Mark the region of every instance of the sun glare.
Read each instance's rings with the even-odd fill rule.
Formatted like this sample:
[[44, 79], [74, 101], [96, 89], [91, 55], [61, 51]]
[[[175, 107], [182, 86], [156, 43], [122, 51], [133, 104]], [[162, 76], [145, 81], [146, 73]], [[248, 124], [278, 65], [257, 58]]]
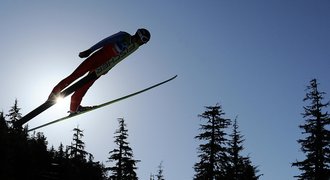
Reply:
[[59, 109], [66, 107], [67, 102], [68, 104], [68, 99], [67, 99], [62, 96], [57, 96], [55, 99], [56, 104], [55, 107], [57, 108], [61, 108]]
[[65, 99], [61, 96], [56, 97], [56, 101], [55, 99], [56, 103], [57, 104], [61, 104], [64, 100]]

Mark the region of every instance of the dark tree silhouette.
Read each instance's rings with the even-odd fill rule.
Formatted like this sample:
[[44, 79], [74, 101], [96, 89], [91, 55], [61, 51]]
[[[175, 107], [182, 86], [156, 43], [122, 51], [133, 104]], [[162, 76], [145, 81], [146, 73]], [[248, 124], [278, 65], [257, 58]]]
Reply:
[[134, 160], [133, 157], [133, 152], [127, 140], [128, 136], [128, 130], [126, 129], [126, 125], [123, 118], [118, 118], [119, 124], [119, 128], [115, 133], [115, 144], [119, 147], [109, 152], [110, 156], [108, 159], [108, 162], [113, 162], [116, 164], [115, 165], [108, 168], [111, 172], [110, 179], [113, 180], [136, 180], [138, 179], [137, 175], [135, 171], [137, 169], [136, 164], [140, 160]]
[[[106, 180], [106, 170], [104, 166], [98, 162], [94, 162], [91, 154], [90, 153], [88, 161], [86, 157], [88, 153], [83, 151], [84, 144], [81, 140], [82, 135], [82, 131], [78, 130], [75, 137], [77, 137], [72, 144], [71, 148], [67, 147], [65, 151], [63, 149], [63, 145], [61, 144], [58, 152], [52, 147], [48, 151], [46, 137], [40, 132], [29, 135], [27, 132], [27, 125], [23, 128], [15, 126], [14, 128], [13, 123], [21, 118], [20, 109], [16, 99], [14, 104], [9, 111], [9, 112], [5, 117], [3, 112], [0, 112], [0, 179], [20, 180], [21, 179], [48, 180], [55, 180], [59, 179], [64, 180], [79, 179]], [[73, 156], [69, 156], [72, 149]]]
[[8, 132], [8, 128], [6, 120], [3, 112], [0, 112], [0, 167], [3, 167], [1, 168], [0, 169], [0, 179], [6, 179], [7, 177], [8, 169], [8, 165], [7, 163], [9, 159], [8, 158], [8, 141], [9, 137]]
[[69, 147], [70, 152], [70, 156], [73, 160], [74, 159], [81, 161], [85, 161], [86, 159], [86, 157], [89, 153], [85, 151], [85, 144], [82, 140], [82, 138], [84, 135], [82, 130], [77, 127], [73, 129], [74, 132], [73, 137], [73, 141]]
[[255, 174], [258, 172], [257, 168], [252, 165], [250, 160], [249, 157], [245, 157], [241, 155], [241, 153], [244, 149], [243, 145], [244, 139], [243, 135], [241, 135], [241, 132], [237, 129], [239, 128], [237, 120], [237, 117], [236, 117], [233, 124], [233, 132], [229, 135], [231, 139], [229, 141], [229, 158], [230, 166], [228, 167], [227, 174], [227, 179], [238, 180], [256, 180], [261, 176]]
[[65, 160], [65, 159], [69, 158], [65, 155], [67, 154], [64, 149], [64, 146], [61, 142], [58, 148], [58, 151], [55, 151], [54, 156], [54, 158], [55, 162], [59, 163], [63, 163]]
[[325, 93], [318, 90], [318, 84], [316, 79], [312, 79], [307, 87], [307, 92], [305, 98], [302, 100], [310, 104], [304, 107], [304, 112], [302, 114], [305, 119], [305, 124], [298, 126], [302, 130], [305, 137], [296, 141], [301, 145], [301, 149], [304, 154], [306, 154], [306, 158], [300, 161], [296, 160], [292, 165], [298, 167], [301, 172], [301, 174], [295, 177], [302, 180], [308, 179], [319, 180], [327, 180], [330, 176], [330, 171], [329, 167], [330, 159], [330, 131], [326, 129], [329, 128], [330, 122], [329, 113], [324, 109], [329, 106], [329, 102], [324, 103], [323, 101]]
[[156, 175], [151, 174], [150, 176], [150, 180], [165, 180], [163, 173], [163, 167], [162, 162], [161, 162], [158, 167], [158, 170]]
[[[33, 178], [37, 177], [33, 173], [33, 166], [30, 166], [31, 161], [30, 156], [32, 152], [26, 150], [29, 150], [29, 146], [28, 135], [26, 131], [21, 128], [12, 128], [8, 128], [7, 135], [7, 144], [5, 147], [7, 151], [5, 152], [6, 160], [5, 172], [4, 173], [6, 178], [10, 178], [17, 179], [22, 178], [22, 173], [28, 178]], [[21, 118], [20, 108], [19, 108], [17, 99], [16, 99], [13, 106], [10, 108], [9, 112], [6, 116], [10, 120], [6, 120], [7, 124], [12, 127], [13, 122], [15, 122]]]
[[161, 162], [158, 167], [158, 171], [156, 175], [156, 180], [165, 180], [163, 173], [163, 167], [162, 162]]
[[[62, 179], [85, 179], [102, 180], [106, 178], [106, 170], [104, 166], [98, 162], [93, 162], [93, 156], [85, 150], [85, 143], [81, 140], [84, 135], [82, 130], [77, 127], [72, 130], [74, 131], [73, 138], [71, 145], [67, 147], [65, 151], [63, 151], [63, 145], [60, 145], [59, 150], [55, 157], [56, 161], [60, 166], [56, 168], [61, 171], [60, 175]], [[89, 155], [89, 158], [86, 156]]]
[[224, 178], [226, 174], [226, 170], [228, 166], [228, 156], [227, 154], [228, 150], [226, 145], [228, 141], [225, 130], [230, 124], [230, 120], [223, 117], [224, 113], [220, 105], [210, 106], [206, 107], [206, 111], [199, 116], [201, 120], [205, 120], [206, 122], [200, 125], [200, 129], [201, 133], [197, 136], [195, 138], [202, 141], [205, 144], [200, 144], [198, 149], [200, 154], [198, 156], [200, 160], [195, 164], [194, 168], [196, 173], [193, 179], [202, 180], [209, 180], [220, 179]]
[[[22, 114], [20, 112], [21, 107], [20, 109], [18, 105], [18, 101], [19, 100], [15, 99], [14, 105], [13, 105], [9, 111], [9, 112], [6, 116], [10, 117], [9, 118], [9, 121], [13, 127], [14, 123], [15, 123], [20, 119], [22, 118]], [[17, 128], [21, 129], [19, 127], [15, 127], [17, 130]]]
[[18, 101], [16, 98], [14, 104], [9, 111], [9, 114], [6, 116], [8, 116], [10, 121], [16, 121], [20, 119], [21, 119], [22, 115], [21, 116], [20, 109], [22, 109], [18, 107]]

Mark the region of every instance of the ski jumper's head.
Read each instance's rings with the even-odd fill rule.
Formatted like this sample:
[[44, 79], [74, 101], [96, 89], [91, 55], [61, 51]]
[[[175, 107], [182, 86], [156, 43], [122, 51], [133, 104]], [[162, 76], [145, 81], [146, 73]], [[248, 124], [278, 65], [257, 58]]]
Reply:
[[141, 28], [142, 29], [138, 29], [134, 35], [131, 37], [133, 37], [133, 41], [139, 44], [140, 45], [146, 44], [150, 39], [151, 36], [149, 31], [147, 29]]

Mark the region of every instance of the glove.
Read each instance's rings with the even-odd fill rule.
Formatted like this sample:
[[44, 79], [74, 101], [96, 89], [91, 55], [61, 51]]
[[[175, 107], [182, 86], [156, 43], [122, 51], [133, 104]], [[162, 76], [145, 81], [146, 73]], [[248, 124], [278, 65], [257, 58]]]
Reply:
[[83, 51], [79, 53], [79, 57], [82, 58], [88, 57], [92, 52], [90, 52], [92, 51], [88, 49], [88, 50]]

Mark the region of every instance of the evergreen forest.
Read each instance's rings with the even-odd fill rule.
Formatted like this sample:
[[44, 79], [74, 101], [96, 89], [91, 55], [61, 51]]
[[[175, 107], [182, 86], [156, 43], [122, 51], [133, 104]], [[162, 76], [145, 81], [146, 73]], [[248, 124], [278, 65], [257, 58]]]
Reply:
[[[124, 118], [118, 118], [118, 126], [113, 137], [114, 149], [109, 150], [109, 156], [103, 162], [95, 161], [92, 153], [85, 150], [84, 133], [78, 126], [73, 129], [72, 142], [68, 145], [61, 144], [57, 147], [49, 147], [47, 139], [41, 132], [28, 132], [28, 126], [18, 127], [14, 126], [15, 122], [22, 118], [17, 99], [7, 113], [0, 111], [0, 168], [0, 180], [19, 180], [23, 179], [46, 180], [70, 180], [74, 179], [85, 180], [135, 180], [139, 179], [136, 172], [142, 160], [135, 159], [133, 151], [128, 140], [129, 132]], [[253, 180], [262, 179], [263, 173], [258, 169], [263, 164], [254, 164], [249, 156], [244, 156], [244, 135], [240, 129], [238, 116], [233, 119], [227, 118], [222, 105], [217, 104], [204, 107], [204, 112], [195, 112], [200, 125], [198, 132], [193, 138], [199, 142], [196, 152], [197, 161], [191, 165], [195, 173], [190, 176], [195, 180]], [[327, 110], [330, 101], [326, 99], [326, 93], [320, 90], [316, 79], [312, 79], [308, 84], [302, 106], [301, 126], [297, 127], [301, 130], [300, 139], [293, 143], [298, 143], [305, 156], [292, 162], [291, 167], [299, 169], [300, 173], [291, 178], [302, 180], [329, 180], [330, 174], [330, 117]], [[149, 180], [165, 180], [166, 167], [160, 162], [157, 172], [151, 173]], [[107, 167], [104, 162], [110, 163]]]

